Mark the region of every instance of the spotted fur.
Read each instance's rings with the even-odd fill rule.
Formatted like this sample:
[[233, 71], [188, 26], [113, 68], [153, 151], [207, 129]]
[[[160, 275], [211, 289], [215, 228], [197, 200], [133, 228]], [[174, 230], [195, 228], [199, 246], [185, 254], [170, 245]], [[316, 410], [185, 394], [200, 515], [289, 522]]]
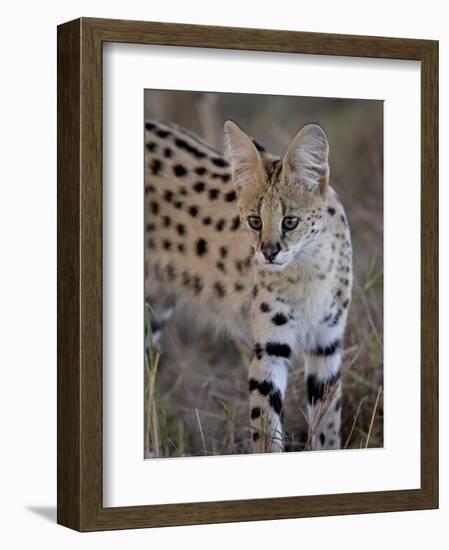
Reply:
[[213, 149], [192, 133], [171, 124], [147, 120], [145, 127], [145, 284], [148, 300], [164, 295], [176, 300], [187, 300], [198, 309], [198, 317], [223, 327], [239, 342], [253, 350], [248, 366], [249, 411], [254, 449], [258, 453], [284, 450], [284, 404], [289, 368], [304, 357], [311, 449], [331, 449], [340, 447], [341, 383], [340, 375], [342, 340], [351, 299], [352, 277], [352, 253], [349, 226], [342, 204], [329, 184], [328, 143], [325, 133], [318, 125], [310, 124], [301, 128], [282, 159], [271, 155], [233, 123], [227, 122], [225, 126], [226, 156]]

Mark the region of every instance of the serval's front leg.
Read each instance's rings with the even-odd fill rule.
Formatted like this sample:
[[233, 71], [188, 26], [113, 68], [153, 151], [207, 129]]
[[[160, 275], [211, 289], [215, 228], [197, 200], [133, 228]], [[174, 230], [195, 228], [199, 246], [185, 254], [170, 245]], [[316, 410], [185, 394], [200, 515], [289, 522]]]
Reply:
[[255, 304], [255, 308], [259, 310], [254, 318], [253, 327], [253, 332], [255, 340], [253, 354], [249, 367], [249, 393], [250, 415], [254, 451], [258, 453], [283, 451], [283, 406], [287, 383], [288, 370], [293, 359], [294, 339], [294, 333], [293, 320], [280, 307], [279, 303], [274, 306], [262, 301]]
[[341, 382], [340, 378], [341, 358], [340, 339], [337, 338], [322, 345], [318, 345], [305, 356], [305, 370], [308, 404], [308, 417], [310, 446], [312, 450], [339, 449], [341, 444], [340, 439], [341, 413]]

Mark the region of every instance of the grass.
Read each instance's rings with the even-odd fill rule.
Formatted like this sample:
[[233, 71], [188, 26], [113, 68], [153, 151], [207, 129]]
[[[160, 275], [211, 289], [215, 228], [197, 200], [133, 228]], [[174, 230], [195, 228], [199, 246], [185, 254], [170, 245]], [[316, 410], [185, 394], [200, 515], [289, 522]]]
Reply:
[[154, 343], [150, 320], [151, 316], [150, 306], [145, 303], [145, 333], [148, 347], [145, 351], [145, 419], [144, 427], [145, 433], [145, 443], [146, 457], [159, 457], [164, 456], [164, 451], [167, 449], [166, 430], [164, 430], [166, 414], [161, 405], [158, 378], [158, 369], [160, 354]]

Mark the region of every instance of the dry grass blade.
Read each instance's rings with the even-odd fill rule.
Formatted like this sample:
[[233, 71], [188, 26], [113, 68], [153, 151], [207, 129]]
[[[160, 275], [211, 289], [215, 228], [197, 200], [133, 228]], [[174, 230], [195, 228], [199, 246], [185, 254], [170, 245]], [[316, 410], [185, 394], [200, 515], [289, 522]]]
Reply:
[[379, 400], [381, 392], [382, 392], [382, 388], [380, 385], [377, 395], [376, 400], [373, 411], [370, 423], [368, 434], [366, 439], [365, 448], [368, 448], [369, 442], [376, 413]]
[[148, 347], [145, 351], [145, 396], [146, 404], [145, 427], [145, 456], [159, 457], [163, 455], [161, 443], [160, 411], [157, 384], [157, 377], [160, 354], [156, 348], [153, 339], [150, 317], [151, 307], [146, 303], [145, 312], [145, 330]]
[[351, 439], [352, 434], [354, 430], [361, 408], [363, 404], [366, 400], [364, 397], [360, 402], [357, 409], [356, 413], [354, 416], [354, 418], [351, 429], [344, 446], [344, 449], [346, 449]]
[[203, 449], [205, 454], [207, 454], [207, 452], [205, 440], [203, 431], [199, 414], [198, 408], [195, 408], [196, 415], [199, 428], [203, 445]]

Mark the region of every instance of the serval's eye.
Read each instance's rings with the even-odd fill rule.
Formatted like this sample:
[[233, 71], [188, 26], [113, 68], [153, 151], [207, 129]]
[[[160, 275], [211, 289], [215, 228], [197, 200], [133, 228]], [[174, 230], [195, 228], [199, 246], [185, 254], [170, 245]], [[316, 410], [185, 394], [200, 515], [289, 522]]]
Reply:
[[249, 216], [248, 219], [248, 223], [252, 229], [256, 230], [260, 230], [262, 226], [262, 221], [260, 217], [258, 216]]
[[284, 230], [292, 230], [296, 228], [299, 222], [299, 218], [295, 216], [288, 216], [283, 219], [282, 224]]

